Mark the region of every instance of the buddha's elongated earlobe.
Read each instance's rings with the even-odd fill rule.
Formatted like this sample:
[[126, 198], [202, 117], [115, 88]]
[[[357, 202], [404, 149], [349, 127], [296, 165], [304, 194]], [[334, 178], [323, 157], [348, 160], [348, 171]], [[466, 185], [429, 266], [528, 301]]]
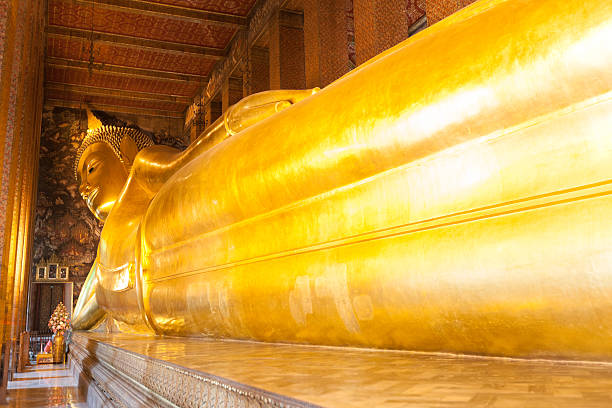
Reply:
[[129, 171], [139, 150], [134, 140], [130, 137], [124, 137], [121, 142], [120, 147], [120, 152], [123, 158], [123, 163], [129, 174]]

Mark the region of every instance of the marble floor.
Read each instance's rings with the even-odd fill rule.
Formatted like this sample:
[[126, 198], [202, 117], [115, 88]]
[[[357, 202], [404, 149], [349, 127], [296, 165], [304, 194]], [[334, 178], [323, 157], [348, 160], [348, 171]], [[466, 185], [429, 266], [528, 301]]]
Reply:
[[323, 407], [556, 407], [612, 407], [612, 363], [597, 363], [472, 357], [436, 354], [348, 349], [185, 338], [151, 337], [118, 334], [110, 335], [87, 333], [86, 337], [93, 343], [100, 342], [138, 354], [167, 362]]
[[8, 388], [7, 405], [0, 405], [0, 407], [22, 408], [55, 407], [80, 408], [86, 408], [87, 406], [85, 397], [78, 391], [77, 384], [70, 372], [65, 365], [61, 365], [45, 364], [46, 365], [32, 366], [28, 367], [27, 371], [23, 373], [16, 373], [12, 381], [8, 382]]

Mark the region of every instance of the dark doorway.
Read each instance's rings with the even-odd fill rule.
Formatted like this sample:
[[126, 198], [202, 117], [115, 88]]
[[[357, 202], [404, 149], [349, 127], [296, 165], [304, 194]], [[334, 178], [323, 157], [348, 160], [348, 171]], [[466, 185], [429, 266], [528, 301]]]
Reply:
[[64, 283], [39, 283], [35, 285], [34, 295], [35, 303], [35, 308], [33, 316], [33, 330], [42, 333], [51, 332], [47, 325], [51, 315], [58, 304], [64, 300]]

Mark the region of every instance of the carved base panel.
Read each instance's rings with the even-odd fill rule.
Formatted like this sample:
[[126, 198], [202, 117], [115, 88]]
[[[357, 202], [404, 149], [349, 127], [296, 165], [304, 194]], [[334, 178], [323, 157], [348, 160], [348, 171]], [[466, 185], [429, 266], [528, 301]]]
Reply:
[[98, 359], [96, 351], [85, 347], [81, 344], [75, 342], [71, 346], [69, 364], [74, 377], [78, 378], [79, 387], [86, 390], [88, 407], [92, 408], [105, 407], [173, 407], [176, 406], [164, 400], [115, 368], [111, 362]]
[[[79, 386], [87, 390], [87, 402], [89, 407], [124, 407], [128, 408], [143, 407], [190, 407], [256, 408], [273, 407], [277, 408], [318, 407], [315, 405], [306, 403], [222, 378], [197, 371], [168, 362], [116, 347], [91, 338], [86, 334], [74, 333], [71, 344], [69, 364], [74, 376], [79, 378]], [[156, 338], [150, 338], [154, 343]]]
[[70, 361], [72, 368], [87, 392], [89, 407], [211, 407], [218, 408], [309, 407], [395, 408], [414, 407], [505, 407], [509, 406], [568, 407], [610, 407], [612, 399], [612, 363], [548, 360], [535, 360], [346, 348], [323, 347], [193, 338], [164, 337], [76, 332], [70, 347]]

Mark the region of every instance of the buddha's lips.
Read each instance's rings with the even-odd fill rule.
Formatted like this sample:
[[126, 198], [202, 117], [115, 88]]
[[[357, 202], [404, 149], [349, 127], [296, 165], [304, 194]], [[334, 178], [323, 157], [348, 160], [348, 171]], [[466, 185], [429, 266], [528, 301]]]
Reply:
[[91, 192], [88, 196], [87, 200], [87, 204], [91, 209], [93, 202], [99, 191], [99, 188], [95, 188], [95, 189], [91, 191]]

